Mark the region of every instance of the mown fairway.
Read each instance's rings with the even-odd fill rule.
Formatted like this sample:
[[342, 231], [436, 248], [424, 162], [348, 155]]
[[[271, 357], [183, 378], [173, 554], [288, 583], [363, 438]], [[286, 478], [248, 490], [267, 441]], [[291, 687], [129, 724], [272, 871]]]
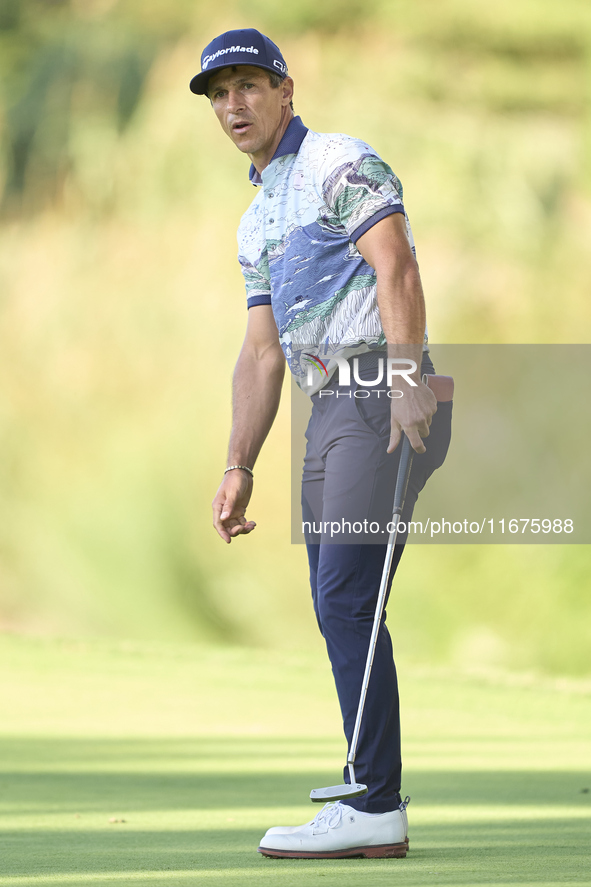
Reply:
[[136, 885], [245, 884], [293, 885], [416, 884], [548, 884], [591, 883], [590, 686], [495, 675], [472, 675], [401, 667], [406, 765], [404, 791], [410, 794], [411, 851], [406, 860], [315, 862], [266, 860], [256, 854], [257, 840], [270, 824], [303, 822], [313, 814], [307, 796], [311, 787], [337, 782], [345, 754], [329, 673], [321, 651], [298, 655], [246, 650], [32, 640], [4, 636], [0, 643], [2, 732], [0, 885], [132, 883]]

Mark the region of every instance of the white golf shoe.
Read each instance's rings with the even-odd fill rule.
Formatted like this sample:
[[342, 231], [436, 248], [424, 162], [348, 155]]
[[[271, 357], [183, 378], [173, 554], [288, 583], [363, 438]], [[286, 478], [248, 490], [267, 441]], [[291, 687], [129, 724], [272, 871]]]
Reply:
[[264, 856], [286, 858], [335, 858], [354, 857], [377, 858], [405, 858], [408, 848], [408, 827], [406, 807], [410, 799], [406, 798], [396, 810], [378, 815], [364, 814], [340, 802], [326, 804], [315, 818], [305, 825], [294, 827], [276, 827], [269, 829], [261, 841], [258, 850]]

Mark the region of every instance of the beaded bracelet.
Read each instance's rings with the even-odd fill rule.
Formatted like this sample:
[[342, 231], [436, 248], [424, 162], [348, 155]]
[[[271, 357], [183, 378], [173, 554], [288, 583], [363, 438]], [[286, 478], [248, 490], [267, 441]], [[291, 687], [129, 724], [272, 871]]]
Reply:
[[248, 472], [251, 476], [252, 477], [254, 477], [253, 471], [248, 467], [243, 465], [232, 465], [225, 469], [224, 474], [225, 474], [230, 471], [236, 469], [242, 469]]

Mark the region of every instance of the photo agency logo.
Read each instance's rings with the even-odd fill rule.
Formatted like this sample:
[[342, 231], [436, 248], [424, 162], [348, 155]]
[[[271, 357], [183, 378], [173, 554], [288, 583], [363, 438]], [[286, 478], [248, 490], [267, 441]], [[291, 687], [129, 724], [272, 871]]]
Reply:
[[314, 380], [313, 376], [314, 374], [314, 369], [318, 370], [325, 378], [328, 378], [328, 370], [326, 364], [318, 357], [311, 353], [305, 352], [303, 354], [305, 362], [309, 364], [307, 381], [308, 385], [313, 384]]
[[[417, 382], [412, 379], [412, 374], [417, 372], [417, 363], [409, 358], [377, 358], [375, 370], [376, 374], [374, 379], [360, 379], [359, 357], [355, 357], [351, 362], [343, 357], [332, 356], [326, 363], [313, 353], [303, 352], [303, 359], [308, 364], [306, 385], [311, 388], [317, 381], [317, 372], [327, 380], [337, 370], [339, 388], [351, 388], [351, 368], [353, 376], [353, 380], [359, 387], [353, 392], [353, 396], [357, 398], [369, 397], [371, 392], [365, 389], [374, 389], [378, 396], [383, 393], [392, 398], [400, 398], [404, 396], [403, 390], [393, 388], [395, 381], [403, 380], [412, 387], [417, 387]], [[336, 392], [331, 388], [322, 387], [319, 392], [320, 397], [325, 396], [333, 396]], [[376, 387], [384, 383], [387, 387], [382, 388]], [[349, 391], [346, 396], [352, 396]], [[338, 390], [335, 395], [340, 396]]]

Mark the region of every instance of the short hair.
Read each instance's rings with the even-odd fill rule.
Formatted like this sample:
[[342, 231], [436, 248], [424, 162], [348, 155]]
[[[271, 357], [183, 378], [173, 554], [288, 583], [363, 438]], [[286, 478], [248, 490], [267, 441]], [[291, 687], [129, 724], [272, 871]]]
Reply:
[[281, 78], [276, 72], [267, 71], [271, 86], [275, 89], [280, 87], [283, 82], [283, 78]]
[[[270, 84], [273, 89], [279, 88], [283, 82], [284, 78], [272, 71], [267, 72], [269, 78]], [[293, 100], [290, 103], [290, 108], [294, 111], [293, 104]]]

